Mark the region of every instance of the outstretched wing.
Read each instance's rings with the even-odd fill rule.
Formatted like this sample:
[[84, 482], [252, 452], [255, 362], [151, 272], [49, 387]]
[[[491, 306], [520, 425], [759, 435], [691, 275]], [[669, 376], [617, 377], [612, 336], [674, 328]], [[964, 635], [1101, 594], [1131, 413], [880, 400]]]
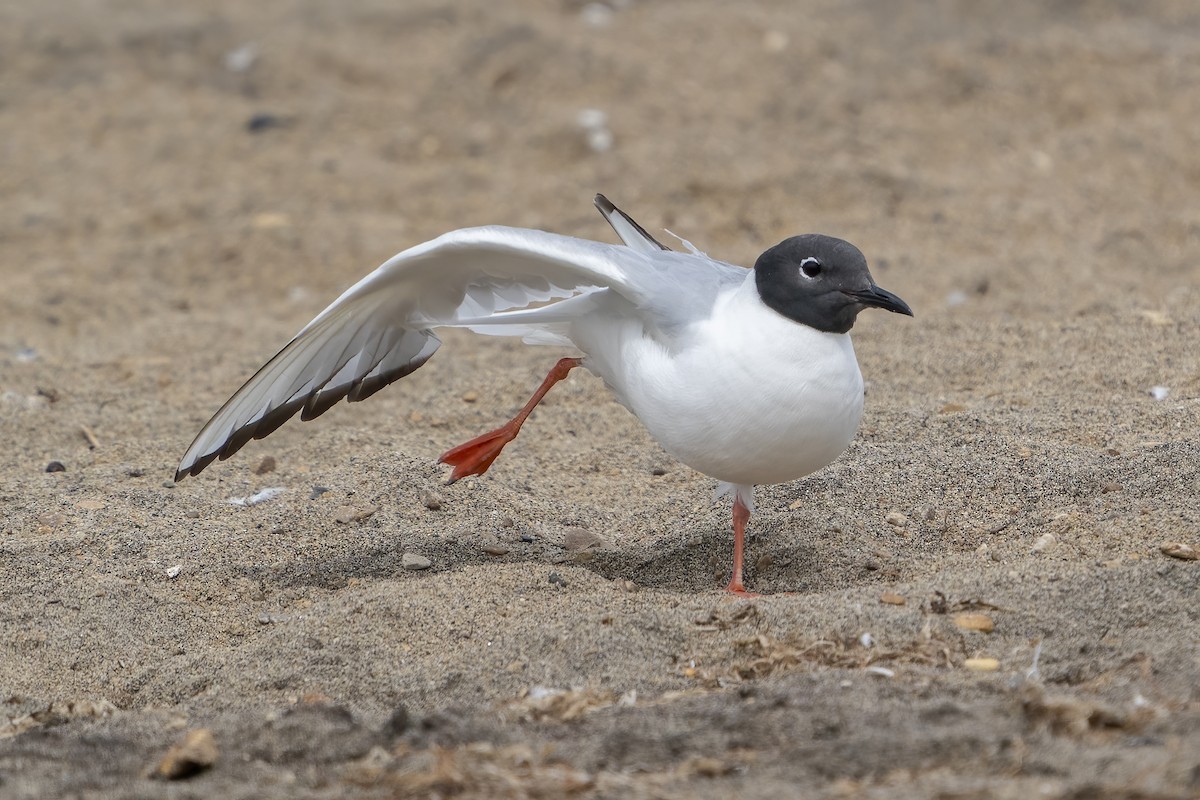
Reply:
[[239, 389], [201, 430], [179, 463], [176, 480], [199, 473], [214, 460], [227, 458], [251, 440], [263, 438], [299, 412], [304, 421], [318, 416], [341, 400], [360, 401], [423, 365], [441, 344], [430, 328], [486, 318], [496, 312], [598, 289], [611, 289], [638, 305], [647, 305], [647, 286], [638, 276], [646, 256], [628, 248], [532, 230], [491, 226], [454, 231], [397, 254], [341, 295]]

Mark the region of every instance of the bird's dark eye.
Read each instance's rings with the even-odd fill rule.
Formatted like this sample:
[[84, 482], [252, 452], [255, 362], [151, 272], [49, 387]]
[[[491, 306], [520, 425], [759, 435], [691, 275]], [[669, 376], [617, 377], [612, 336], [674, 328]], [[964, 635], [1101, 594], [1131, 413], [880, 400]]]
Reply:
[[823, 267], [818, 259], [811, 257], [807, 257], [800, 262], [800, 268], [804, 275], [810, 278], [814, 278], [821, 274]]

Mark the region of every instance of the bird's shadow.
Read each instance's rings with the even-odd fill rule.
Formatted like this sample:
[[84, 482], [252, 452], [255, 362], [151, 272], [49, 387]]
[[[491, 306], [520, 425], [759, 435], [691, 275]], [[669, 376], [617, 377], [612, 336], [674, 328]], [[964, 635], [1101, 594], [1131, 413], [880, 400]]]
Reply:
[[[422, 539], [419, 550], [434, 565], [428, 570], [409, 570], [404, 566], [405, 541], [401, 534], [378, 537], [352, 551], [307, 555], [272, 565], [244, 565], [234, 569], [241, 577], [280, 588], [314, 587], [333, 591], [344, 588], [353, 580], [421, 580], [433, 574], [492, 564], [529, 564], [535, 580], [543, 581], [566, 567], [583, 568], [610, 581], [628, 581], [644, 589], [692, 593], [720, 589], [729, 580], [732, 555], [732, 535], [724, 525], [699, 523], [695, 528], [653, 540], [649, 544], [629, 546], [618, 545], [572, 553], [555, 544], [543, 541], [515, 544], [498, 556], [483, 551], [478, 545], [449, 539]], [[748, 585], [761, 592], [806, 592], [838, 588], [876, 580], [870, 572], [860, 569], [847, 571], [821, 558], [817, 545], [807, 537], [770, 535], [750, 538], [747, 548], [746, 577]], [[559, 574], [553, 580], [565, 581]]]

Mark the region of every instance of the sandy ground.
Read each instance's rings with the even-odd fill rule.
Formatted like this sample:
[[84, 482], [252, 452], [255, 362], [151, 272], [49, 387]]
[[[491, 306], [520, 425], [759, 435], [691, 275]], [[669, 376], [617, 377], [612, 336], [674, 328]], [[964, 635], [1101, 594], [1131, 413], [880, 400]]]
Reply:
[[[1170, 541], [1200, 548], [1200, 288], [1200, 10], [1194, 2], [636, 2], [584, 8], [582, 2], [60, 2], [0, 4], [0, 793], [4, 797], [557, 797], [1182, 798], [1200, 795], [1200, 564], [1161, 552]], [[192, 480], [169, 481], [190, 437], [230, 393], [336, 293], [396, 251], [454, 227], [503, 222], [612, 241], [589, 198], [605, 192], [653, 231], [668, 227], [719, 258], [745, 264], [786, 235], [814, 230], [850, 238], [867, 253], [879, 282], [911, 302], [916, 319], [866, 313], [853, 333], [869, 391], [861, 434], [843, 458], [809, 479], [760, 490], [747, 580], [772, 596], [747, 602], [722, 594], [731, 547], [727, 502], [712, 502], [712, 482], [671, 461], [595, 378], [580, 373], [557, 389], [488, 476], [446, 487], [435, 455], [511, 415], [559, 352], [455, 335], [427, 367], [371, 400], [283, 430]], [[146, 777], [184, 739], [198, 775], [171, 781]], [[577, 117], [588, 108], [606, 113], [612, 147], [594, 149]], [[277, 498], [249, 508], [228, 502], [274, 486]], [[428, 570], [404, 569], [404, 554], [429, 559]]]

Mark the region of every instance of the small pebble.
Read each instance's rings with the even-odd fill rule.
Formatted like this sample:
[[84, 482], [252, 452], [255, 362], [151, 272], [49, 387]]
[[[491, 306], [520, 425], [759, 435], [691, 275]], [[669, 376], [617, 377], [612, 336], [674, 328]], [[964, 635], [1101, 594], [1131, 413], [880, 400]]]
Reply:
[[1043, 552], [1053, 547], [1057, 541], [1056, 537], [1051, 533], [1047, 532], [1038, 538], [1032, 547], [1032, 551], [1036, 553]]
[[259, 230], [279, 230], [283, 228], [289, 228], [292, 223], [292, 217], [277, 211], [263, 211], [250, 218], [250, 227]]
[[143, 477], [145, 473], [143, 469], [135, 467], [131, 467], [126, 469], [126, 474], [128, 477], [135, 478]]
[[255, 470], [255, 475], [264, 475], [275, 471], [277, 464], [276, 460], [271, 454], [263, 457]]
[[651, 476], [662, 476], [667, 474], [667, 469], [660, 467], [656, 467], [651, 469]]
[[313, 486], [312, 490], [309, 497], [310, 500], [317, 499], [322, 495], [331, 491], [328, 487], [320, 486]]
[[955, 615], [953, 619], [955, 625], [961, 629], [971, 631], [986, 633], [991, 633], [994, 629], [994, 622], [990, 617], [984, 614], [976, 613], [961, 613]]
[[510, 548], [501, 544], [487, 544], [482, 547], [483, 552], [489, 555], [497, 557], [506, 555], [510, 552]]
[[65, 522], [65, 518], [61, 514], [49, 513], [44, 513], [37, 517], [38, 524], [48, 531], [59, 527]]
[[478, 393], [472, 390], [464, 392], [461, 396], [462, 402], [471, 403], [475, 403], [479, 398]]
[[338, 510], [335, 521], [340, 524], [348, 524], [366, 521], [378, 511], [378, 507], [357, 508], [345, 506]]
[[442, 499], [437, 493], [430, 491], [426, 491], [422, 499], [423, 504], [428, 510], [437, 511], [442, 508]]
[[530, 534], [522, 534], [520, 537], [520, 541], [523, 543], [533, 543], [535, 540], [534, 536]]
[[397, 706], [390, 715], [388, 719], [383, 725], [382, 732], [387, 736], [393, 738], [400, 736], [409, 728], [411, 720], [410, 716], [407, 710], [404, 706]]
[[614, 137], [611, 131], [607, 129], [593, 129], [586, 132], [586, 140], [589, 148], [594, 152], [601, 153], [606, 152], [613, 147]]
[[259, 52], [258, 46], [253, 42], [248, 42], [232, 50], [226, 52], [224, 58], [224, 64], [227, 70], [234, 73], [244, 73], [251, 69], [258, 60]]
[[577, 552], [601, 545], [604, 541], [601, 537], [582, 528], [576, 527], [572, 527], [567, 529], [565, 533], [563, 546], [567, 551]]
[[567, 582], [558, 572], [551, 572], [548, 577], [548, 581], [552, 584], [563, 586], [567, 586]]
[[615, 11], [605, 4], [597, 2], [593, 2], [585, 5], [580, 12], [580, 17], [584, 24], [592, 28], [601, 28], [606, 27], [611, 24]]
[[929, 599], [929, 603], [930, 611], [935, 614], [945, 614], [948, 610], [948, 604], [945, 595], [940, 591], [935, 590], [933, 595]]
[[177, 578], [180, 574], [182, 569], [181, 565], [175, 565], [167, 569], [166, 573], [168, 578], [172, 580]]
[[984, 657], [980, 658], [971, 658], [964, 660], [963, 665], [968, 671], [985, 672], [993, 672], [999, 670], [1000, 664], [997, 659]]
[[66, 467], [61, 461], [50, 461], [45, 468], [45, 472], [51, 473], [66, 472]]
[[281, 116], [265, 112], [261, 112], [253, 115], [248, 119], [245, 125], [247, 131], [251, 133], [259, 133], [274, 128], [278, 128], [287, 126], [289, 120]]
[[1148, 309], [1137, 312], [1147, 323], [1158, 327], [1167, 326], [1173, 324], [1172, 317], [1161, 311]]
[[1163, 554], [1175, 559], [1194, 561], [1200, 559], [1200, 554], [1195, 547], [1185, 543], [1179, 542], [1169, 542], [1161, 545], [1160, 550]]
[[1107, 493], [1118, 492], [1122, 490], [1122, 486], [1118, 483], [1114, 482], [1106, 482], [1101, 485], [1101, 493]]
[[885, 518], [885, 521], [889, 524], [898, 527], [902, 527], [906, 526], [908, 522], [908, 518], [902, 513], [893, 511], [888, 513]]
[[1169, 387], [1163, 386], [1154, 386], [1149, 390], [1149, 394], [1156, 400], [1161, 401], [1166, 399], [1169, 397], [1170, 391]]
[[421, 555], [414, 553], [405, 553], [402, 557], [402, 566], [405, 570], [418, 571], [431, 568], [432, 563], [430, 559]]
[[883, 678], [893, 678], [895, 675], [895, 671], [885, 667], [877, 665], [872, 665], [865, 668], [864, 672]]
[[577, 116], [577, 124], [584, 130], [586, 142], [591, 150], [598, 153], [607, 151], [612, 148], [614, 137], [607, 125], [607, 115], [599, 109], [582, 109]]
[[606, 113], [598, 109], [590, 108], [586, 108], [581, 110], [577, 113], [576, 120], [577, 124], [583, 128], [602, 128], [606, 126], [608, 118]]
[[906, 598], [902, 595], [889, 591], [884, 591], [879, 598], [880, 603], [892, 605], [901, 606], [906, 604]]
[[696, 774], [705, 778], [716, 778], [728, 775], [736, 771], [737, 767], [720, 759], [708, 756], [694, 756], [687, 763]]
[[861, 646], [868, 649], [874, 646], [875, 640], [872, 634], [868, 632], [864, 632], [859, 639]]
[[177, 780], [190, 777], [212, 767], [218, 759], [219, 753], [212, 731], [204, 728], [197, 728], [187, 732], [182, 740], [170, 748], [161, 760], [154, 771], [156, 777], [169, 780]]
[[162, 482], [162, 487], [170, 489], [176, 487], [176, 484], [174, 480], [167, 479]]

